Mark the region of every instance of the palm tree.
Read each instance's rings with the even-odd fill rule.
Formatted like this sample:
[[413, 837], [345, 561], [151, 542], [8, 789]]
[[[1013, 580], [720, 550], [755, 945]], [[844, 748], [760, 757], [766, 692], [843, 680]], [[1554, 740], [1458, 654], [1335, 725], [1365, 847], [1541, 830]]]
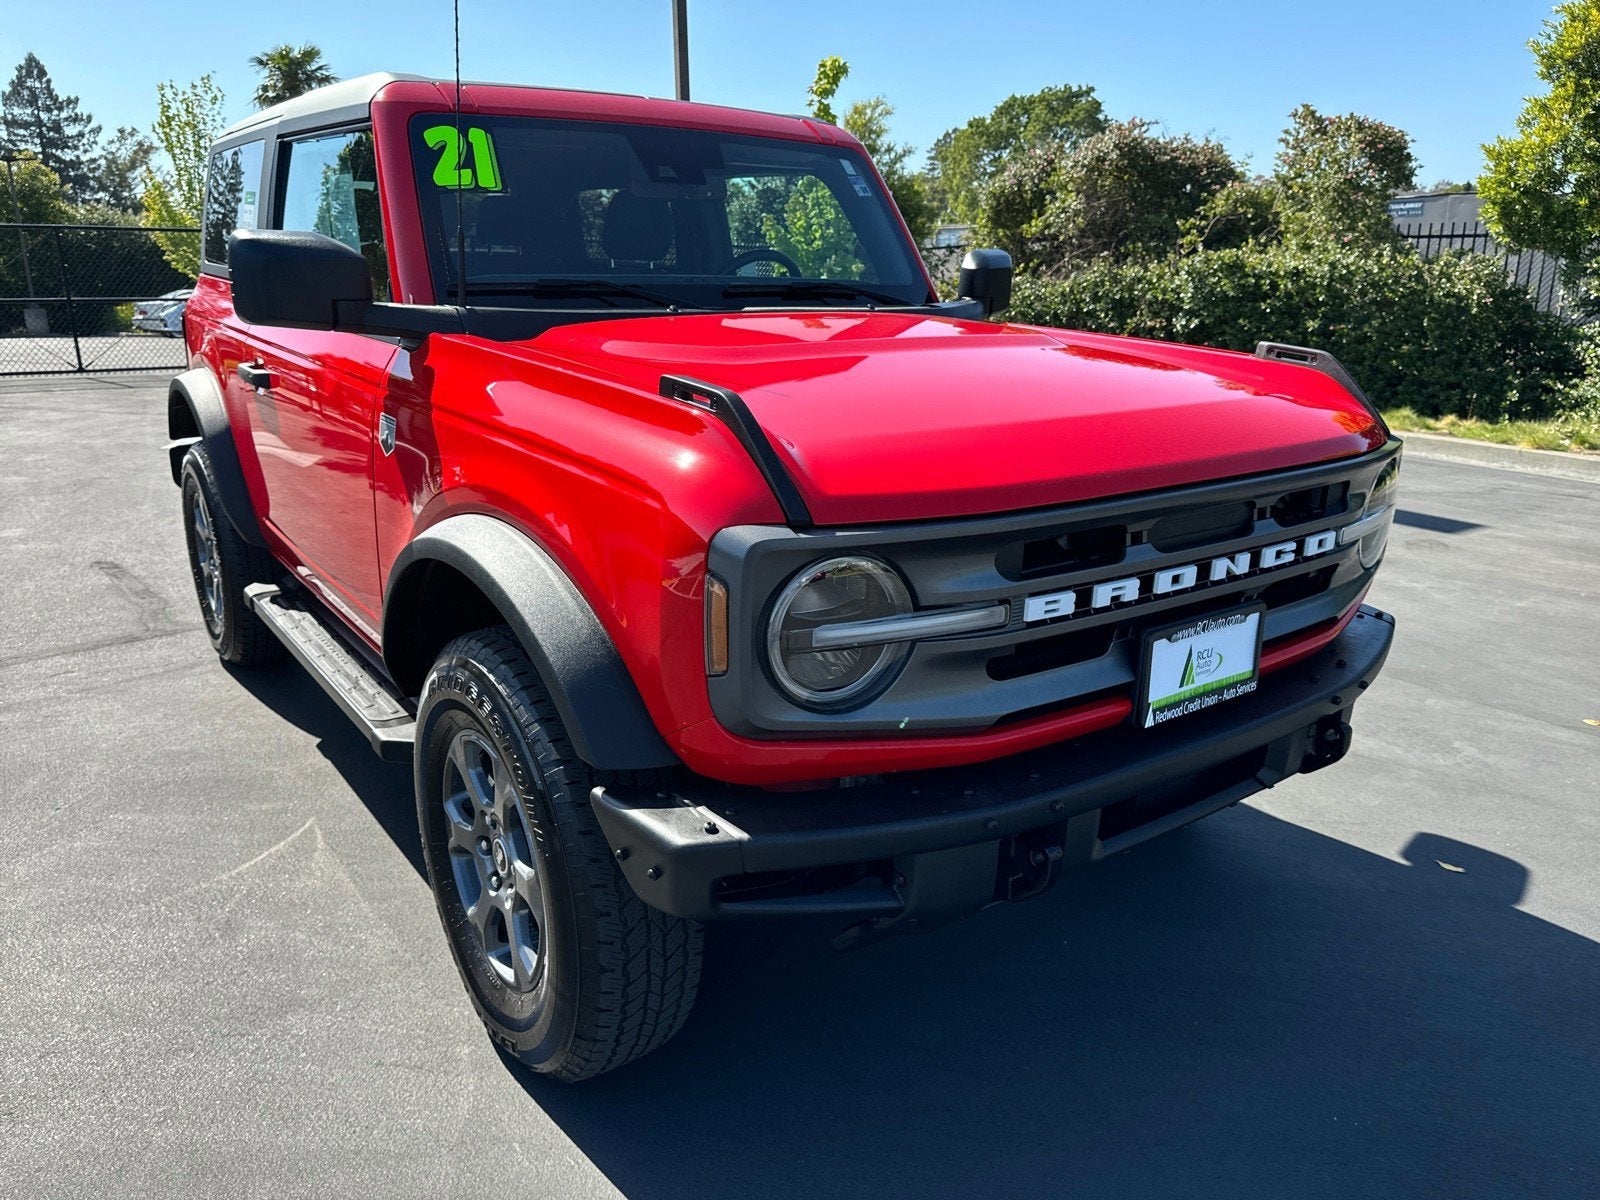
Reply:
[[314, 89], [338, 81], [338, 76], [323, 62], [321, 48], [309, 42], [297, 48], [285, 42], [249, 59], [250, 64], [263, 74], [254, 94], [254, 101], [258, 108], [265, 108], [292, 98]]

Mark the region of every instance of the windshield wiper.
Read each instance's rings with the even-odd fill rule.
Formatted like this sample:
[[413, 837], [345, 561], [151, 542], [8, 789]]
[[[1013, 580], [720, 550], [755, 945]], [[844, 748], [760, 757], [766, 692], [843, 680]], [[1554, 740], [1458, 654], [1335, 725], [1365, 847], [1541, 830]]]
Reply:
[[[465, 290], [466, 295], [527, 295], [561, 297], [585, 297], [624, 296], [639, 299], [676, 311], [684, 307], [679, 300], [644, 288], [598, 278], [549, 278], [495, 282], [476, 282], [469, 280]], [[452, 296], [460, 294], [460, 288], [453, 284], [447, 289]]]
[[723, 291], [724, 298], [768, 295], [861, 298], [898, 307], [915, 307], [903, 298], [849, 281], [827, 280], [822, 281], [788, 280], [773, 278], [746, 283], [736, 282], [726, 286]]

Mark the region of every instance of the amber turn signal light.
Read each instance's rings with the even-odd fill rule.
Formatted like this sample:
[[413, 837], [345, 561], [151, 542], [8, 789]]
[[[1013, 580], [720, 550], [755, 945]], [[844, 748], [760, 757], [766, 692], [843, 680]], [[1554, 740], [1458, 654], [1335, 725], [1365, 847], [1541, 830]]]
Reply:
[[707, 675], [720, 676], [728, 671], [728, 594], [726, 586], [722, 581], [708, 573], [706, 577], [705, 643]]

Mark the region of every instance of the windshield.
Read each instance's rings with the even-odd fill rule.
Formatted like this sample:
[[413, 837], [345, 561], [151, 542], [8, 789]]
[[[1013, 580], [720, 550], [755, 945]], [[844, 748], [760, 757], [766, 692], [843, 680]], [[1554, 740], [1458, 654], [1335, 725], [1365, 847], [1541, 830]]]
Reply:
[[[423, 114], [412, 121], [411, 138], [423, 217], [441, 302], [503, 305], [737, 308], [924, 303], [930, 299], [927, 281], [885, 195], [859, 152], [817, 144], [668, 127], [464, 115], [459, 130], [450, 114]], [[458, 284], [464, 256], [467, 287]]]

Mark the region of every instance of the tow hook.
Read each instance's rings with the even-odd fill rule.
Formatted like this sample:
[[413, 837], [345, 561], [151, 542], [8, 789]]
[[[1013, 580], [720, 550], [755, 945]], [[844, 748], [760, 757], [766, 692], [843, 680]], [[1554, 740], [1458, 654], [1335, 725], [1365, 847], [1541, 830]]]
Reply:
[[1311, 747], [1302, 762], [1301, 773], [1308, 773], [1340, 761], [1349, 750], [1352, 742], [1352, 728], [1339, 714], [1322, 718], [1311, 731]]
[[1013, 836], [1007, 843], [1007, 851], [1002, 860], [1002, 879], [1005, 899], [1014, 902], [1037, 896], [1050, 888], [1059, 876], [1063, 861], [1063, 850], [1061, 844], [1036, 834]]

